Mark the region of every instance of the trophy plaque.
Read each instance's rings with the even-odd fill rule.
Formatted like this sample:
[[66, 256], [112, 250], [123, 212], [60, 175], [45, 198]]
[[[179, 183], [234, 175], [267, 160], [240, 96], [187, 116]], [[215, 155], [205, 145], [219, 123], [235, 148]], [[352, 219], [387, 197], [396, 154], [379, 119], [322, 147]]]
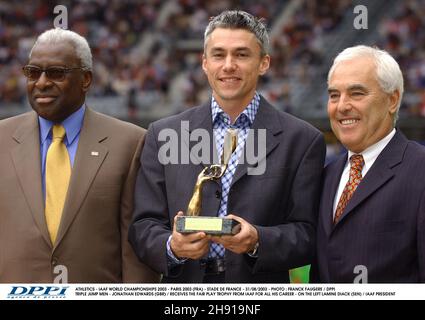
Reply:
[[222, 177], [226, 170], [231, 156], [235, 150], [237, 145], [237, 133], [235, 130], [229, 129], [225, 136], [222, 155], [221, 157], [220, 164], [214, 164], [204, 168], [199, 174], [185, 215], [177, 217], [176, 230], [181, 233], [190, 233], [203, 231], [208, 234], [215, 235], [230, 235], [238, 233], [240, 230], [240, 223], [233, 219], [222, 217], [200, 216], [202, 204], [202, 187], [205, 182], [214, 180], [218, 180]]

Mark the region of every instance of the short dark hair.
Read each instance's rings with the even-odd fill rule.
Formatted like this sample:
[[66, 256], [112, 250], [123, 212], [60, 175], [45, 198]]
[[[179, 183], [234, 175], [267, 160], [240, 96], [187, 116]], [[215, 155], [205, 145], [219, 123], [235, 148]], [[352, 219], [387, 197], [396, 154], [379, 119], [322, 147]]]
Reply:
[[223, 12], [217, 16], [213, 17], [206, 28], [204, 35], [204, 51], [205, 51], [207, 42], [210, 35], [216, 28], [237, 29], [243, 29], [248, 31], [254, 34], [260, 46], [262, 56], [268, 54], [269, 50], [269, 36], [265, 25], [263, 19], [259, 19], [248, 13], [244, 11], [236, 10], [228, 10]]

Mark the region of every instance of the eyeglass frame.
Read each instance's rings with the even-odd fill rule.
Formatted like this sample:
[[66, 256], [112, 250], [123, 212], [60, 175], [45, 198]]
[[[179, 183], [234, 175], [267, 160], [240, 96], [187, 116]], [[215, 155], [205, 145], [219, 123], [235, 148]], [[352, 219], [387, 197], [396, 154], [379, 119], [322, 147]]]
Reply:
[[[44, 72], [46, 76], [49, 81], [56, 82], [61, 82], [65, 80], [66, 76], [66, 74], [70, 73], [74, 70], [78, 70], [80, 69], [85, 71], [89, 70], [85, 67], [71, 67], [73, 68], [58, 66], [52, 66], [45, 68], [41, 68], [37, 66], [27, 65], [26, 65], [22, 67], [22, 70], [24, 75], [28, 80], [29, 81], [38, 81]], [[63, 72], [63, 77], [59, 80], [55, 80], [50, 78], [47, 74], [48, 69], [61, 69]], [[25, 69], [29, 67], [37, 69], [42, 72], [40, 74], [36, 79], [32, 79], [25, 74]]]

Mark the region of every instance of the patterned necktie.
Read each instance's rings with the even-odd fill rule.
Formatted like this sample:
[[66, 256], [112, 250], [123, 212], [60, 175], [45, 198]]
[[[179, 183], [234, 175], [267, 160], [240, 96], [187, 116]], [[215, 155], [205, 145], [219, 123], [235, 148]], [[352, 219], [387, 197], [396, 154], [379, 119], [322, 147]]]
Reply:
[[60, 222], [68, 188], [71, 171], [71, 165], [67, 149], [63, 141], [66, 132], [63, 126], [59, 125], [54, 125], [52, 130], [53, 136], [52, 142], [48, 150], [46, 158], [46, 170], [45, 174], [46, 196], [45, 213], [46, 221], [52, 244], [56, 243], [55, 242]]
[[334, 219], [334, 225], [338, 222], [347, 204], [351, 198], [362, 178], [362, 170], [365, 163], [362, 154], [355, 154], [350, 157], [350, 167], [349, 180], [345, 186], [338, 203], [335, 214]]

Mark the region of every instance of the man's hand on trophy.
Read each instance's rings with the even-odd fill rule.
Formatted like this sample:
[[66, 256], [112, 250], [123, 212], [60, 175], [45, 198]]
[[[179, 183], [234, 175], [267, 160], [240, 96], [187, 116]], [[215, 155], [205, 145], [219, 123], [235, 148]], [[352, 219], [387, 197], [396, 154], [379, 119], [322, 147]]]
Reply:
[[249, 253], [253, 251], [258, 245], [258, 232], [256, 228], [248, 222], [242, 218], [234, 215], [230, 214], [225, 217], [228, 218], [233, 219], [239, 222], [241, 227], [240, 231], [234, 235], [211, 236], [211, 241], [218, 243], [224, 246], [224, 248], [238, 254]]
[[185, 258], [195, 259], [200, 259], [208, 253], [210, 240], [211, 237], [204, 232], [199, 232], [184, 234], [180, 233], [176, 231], [176, 220], [178, 216], [182, 216], [183, 212], [180, 210], [174, 218], [174, 224], [173, 231], [170, 243], [171, 250], [176, 257], [180, 259]]

